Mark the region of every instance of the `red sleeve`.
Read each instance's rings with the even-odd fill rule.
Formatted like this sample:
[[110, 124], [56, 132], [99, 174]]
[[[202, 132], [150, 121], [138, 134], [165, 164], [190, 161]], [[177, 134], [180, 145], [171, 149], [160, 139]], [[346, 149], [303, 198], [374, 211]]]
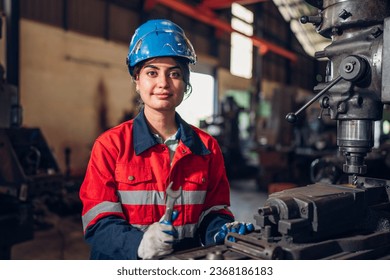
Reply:
[[80, 188], [80, 196], [83, 206], [82, 213], [84, 230], [101, 218], [113, 215], [125, 218], [121, 210], [118, 198], [116, 192], [116, 184], [114, 176], [116, 157], [115, 145], [110, 145], [111, 149], [109, 151], [103, 143], [97, 139], [92, 149], [84, 180]]

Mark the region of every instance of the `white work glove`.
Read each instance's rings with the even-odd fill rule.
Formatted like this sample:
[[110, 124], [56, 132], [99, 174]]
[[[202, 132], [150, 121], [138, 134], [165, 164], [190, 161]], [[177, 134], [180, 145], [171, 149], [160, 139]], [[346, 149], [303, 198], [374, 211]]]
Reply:
[[[244, 235], [254, 231], [254, 225], [251, 223], [246, 223], [235, 221], [233, 222], [224, 224], [221, 228], [219, 232], [216, 233], [214, 237], [214, 241], [218, 244], [223, 244], [225, 240], [226, 235], [230, 232], [234, 232], [240, 234], [240, 235]], [[235, 238], [231, 236], [229, 237], [229, 241], [234, 242], [235, 242]]]
[[169, 254], [173, 252], [172, 244], [175, 238], [173, 233], [175, 230], [172, 225], [156, 222], [150, 225], [144, 234], [138, 249], [138, 256], [143, 259], [152, 259], [152, 258]]
[[[161, 256], [167, 255], [173, 252], [172, 245], [177, 237], [177, 231], [170, 222], [164, 221], [165, 215], [161, 218], [160, 222], [156, 222], [149, 226], [144, 235], [139, 246], [138, 251], [138, 256], [143, 259], [151, 259], [156, 257]], [[176, 219], [178, 215], [178, 211], [174, 210], [172, 214], [172, 222]]]

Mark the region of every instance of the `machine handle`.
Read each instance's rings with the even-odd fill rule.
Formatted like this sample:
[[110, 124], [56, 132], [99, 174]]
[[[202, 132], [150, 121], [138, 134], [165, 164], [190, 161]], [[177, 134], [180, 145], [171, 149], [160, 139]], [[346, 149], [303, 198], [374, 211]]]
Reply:
[[344, 78], [342, 76], [338, 76], [333, 80], [322, 90], [317, 94], [310, 100], [294, 113], [292, 112], [287, 114], [286, 116], [286, 120], [291, 123], [295, 123], [297, 119], [297, 115], [299, 114], [308, 107], [312, 104], [326, 92], [336, 84]]
[[297, 119], [297, 115], [299, 114], [313, 103], [319, 98], [326, 92], [336, 84], [342, 80], [350, 81], [356, 83], [363, 79], [366, 75], [369, 70], [368, 63], [364, 58], [357, 56], [349, 56], [344, 58], [340, 64], [339, 69], [339, 73], [340, 75], [333, 80], [323, 89], [316, 95], [299, 109], [299, 110], [294, 113], [288, 113], [286, 116], [286, 120], [291, 123], [295, 123]]

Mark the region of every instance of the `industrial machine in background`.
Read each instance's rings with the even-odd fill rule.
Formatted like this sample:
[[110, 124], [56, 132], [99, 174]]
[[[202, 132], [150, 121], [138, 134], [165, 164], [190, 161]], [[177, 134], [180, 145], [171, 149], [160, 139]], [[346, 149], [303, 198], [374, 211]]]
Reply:
[[[371, 153], [374, 143], [374, 122], [382, 119], [384, 105], [390, 103], [390, 2], [386, 0], [306, 0], [310, 4], [318, 8], [318, 15], [301, 17], [301, 23], [312, 23], [320, 34], [333, 40], [323, 51], [315, 53], [317, 58], [328, 58], [326, 81], [315, 87], [316, 95], [296, 112], [287, 115], [286, 119], [293, 123], [299, 118], [299, 114], [319, 99], [322, 111], [321, 117], [328, 117], [337, 122], [337, 144], [340, 156], [344, 158], [342, 172], [348, 176], [348, 182], [341, 184], [324, 181], [271, 194], [265, 203], [254, 214], [258, 229], [252, 234], [241, 236], [235, 233], [228, 234], [223, 245], [200, 248], [173, 255], [169, 259], [390, 259], [390, 181], [382, 178], [363, 177], [367, 172], [366, 156]], [[230, 242], [230, 236], [236, 237], [236, 242]]]
[[233, 96], [226, 96], [220, 104], [220, 114], [205, 119], [201, 121], [199, 127], [205, 130], [217, 140], [221, 148], [223, 156], [227, 175], [230, 180], [236, 179], [251, 178], [258, 180], [259, 169], [257, 165], [253, 164], [250, 160], [247, 155], [251, 145], [249, 139], [241, 139], [240, 126], [240, 114], [245, 112], [245, 108], [239, 106], [239, 105]]
[[[1, 18], [1, 25], [5, 23], [6, 36], [0, 36], [5, 43], [6, 48], [5, 53], [6, 60], [4, 65], [0, 62], [0, 205], [0, 259], [11, 259], [12, 247], [16, 244], [33, 239], [35, 230], [52, 226], [46, 218], [49, 212], [63, 215], [66, 212], [72, 211], [80, 213], [81, 209], [81, 203], [74, 202], [68, 192], [73, 189], [73, 183], [69, 178], [69, 174], [62, 173], [42, 132], [39, 128], [28, 128], [22, 126], [22, 109], [19, 102], [18, 84], [19, 80], [18, 44], [19, 30], [19, 1], [3, 0], [2, 5], [5, 22]], [[77, 185], [74, 189], [78, 190]]]

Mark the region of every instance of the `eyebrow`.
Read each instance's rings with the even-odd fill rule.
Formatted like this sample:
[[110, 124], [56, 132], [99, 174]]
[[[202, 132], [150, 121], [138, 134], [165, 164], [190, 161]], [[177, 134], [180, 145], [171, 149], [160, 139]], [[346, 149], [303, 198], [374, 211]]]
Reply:
[[[149, 65], [145, 65], [144, 68], [147, 68], [158, 69], [160, 68], [152, 64], [147, 64]], [[181, 70], [179, 66], [180, 65], [174, 65], [176, 66], [169, 67], [168, 70], [172, 70], [177, 69]]]

